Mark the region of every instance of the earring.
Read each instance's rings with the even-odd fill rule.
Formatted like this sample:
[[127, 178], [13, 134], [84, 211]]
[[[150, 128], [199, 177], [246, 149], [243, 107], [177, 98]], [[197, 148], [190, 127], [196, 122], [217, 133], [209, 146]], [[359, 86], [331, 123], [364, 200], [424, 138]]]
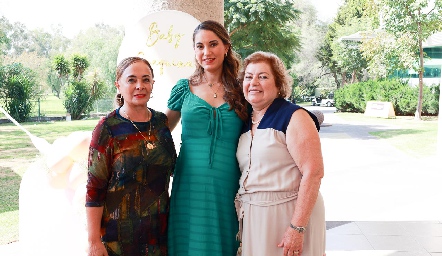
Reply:
[[226, 58], [228, 53], [226, 51], [225, 56]]

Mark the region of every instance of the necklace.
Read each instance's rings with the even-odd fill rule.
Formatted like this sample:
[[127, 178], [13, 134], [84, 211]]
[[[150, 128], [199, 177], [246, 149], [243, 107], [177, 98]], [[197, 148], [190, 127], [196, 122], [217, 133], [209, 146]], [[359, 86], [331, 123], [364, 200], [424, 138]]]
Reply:
[[259, 124], [263, 118], [264, 115], [262, 115], [260, 119], [256, 121], [253, 120], [253, 114], [252, 112], [251, 120], [252, 124]]
[[[208, 85], [214, 94], [213, 97], [216, 98], [217, 98], [217, 93], [221, 86], [221, 83], [219, 82], [213, 83], [209, 83], [205, 75], [204, 73], [203, 75], [205, 79], [207, 83], [208, 82]], [[214, 91], [212, 87], [214, 87], [212, 86], [216, 84], [218, 84], [218, 87], [216, 91]]]
[[[142, 137], [143, 137], [145, 146], [148, 149], [153, 149], [156, 147], [154, 143], [152, 140], [151, 134], [152, 126], [151, 118], [150, 117], [149, 125], [148, 138], [145, 137], [140, 130], [130, 118], [129, 116], [123, 108], [122, 110], [124, 114], [125, 114], [127, 118], [131, 123], [137, 130]], [[149, 112], [151, 117], [152, 114], [150, 110], [148, 109]]]
[[[259, 124], [263, 118], [265, 114], [265, 112], [264, 113], [259, 119], [260, 120], [255, 121], [253, 120], [254, 114], [252, 111], [251, 116], [251, 121], [253, 125], [255, 124]], [[266, 111], [268, 107], [272, 104], [273, 101], [271, 102], [263, 108], [261, 110], [257, 111], [257, 115], [261, 114], [262, 110], [263, 111]]]

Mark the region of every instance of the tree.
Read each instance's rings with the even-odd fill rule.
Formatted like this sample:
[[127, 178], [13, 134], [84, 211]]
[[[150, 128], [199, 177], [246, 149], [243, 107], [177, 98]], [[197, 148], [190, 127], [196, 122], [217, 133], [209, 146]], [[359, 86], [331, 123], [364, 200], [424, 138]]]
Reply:
[[104, 81], [100, 79], [98, 73], [95, 71], [90, 74], [86, 79], [76, 80], [72, 81], [66, 89], [64, 95], [65, 93], [65, 99], [63, 103], [66, 109], [71, 115], [72, 119], [76, 120], [81, 118], [83, 114], [88, 113], [92, 110], [94, 103], [99, 99], [103, 97], [106, 91], [106, 86]]
[[58, 75], [59, 83], [55, 84], [51, 84], [53, 90], [56, 94], [58, 98], [60, 98], [60, 94], [63, 88], [68, 81], [70, 73], [71, 73], [70, 64], [68, 60], [62, 55], [61, 54], [56, 56], [55, 56], [53, 60], [53, 69], [56, 73]]
[[78, 81], [82, 80], [85, 70], [90, 66], [89, 61], [87, 57], [87, 56], [79, 54], [75, 54], [71, 56], [72, 72], [74, 79]]
[[400, 38], [405, 34], [414, 42], [411, 46], [411, 51], [420, 53], [418, 59], [419, 89], [418, 102], [415, 114], [415, 119], [421, 120], [423, 93], [423, 75], [424, 67], [423, 63], [424, 59], [424, 55], [422, 43], [430, 36], [436, 32], [442, 30], [442, 0], [381, 0], [383, 17], [386, 31], [393, 34], [396, 38]]
[[361, 31], [371, 31], [378, 26], [379, 22], [378, 18], [377, 11], [373, 4], [373, 0], [346, 0], [344, 5], [340, 8], [334, 21], [329, 27], [326, 36], [317, 56], [324, 66], [328, 68], [333, 76], [338, 88], [342, 87], [347, 83], [352, 83], [364, 78], [367, 67], [367, 62], [361, 51], [361, 44], [357, 42], [340, 41], [340, 38]]
[[317, 21], [317, 15], [314, 6], [307, 0], [296, 1], [295, 6], [301, 13], [300, 18], [294, 22], [295, 26], [299, 28], [301, 33], [301, 48], [293, 65], [289, 73], [293, 76], [294, 85], [292, 98], [293, 98], [297, 101], [305, 100], [301, 96], [312, 96], [315, 92], [315, 88], [322, 87], [329, 87], [336, 88], [336, 84], [332, 81], [330, 81], [330, 76], [324, 75], [325, 73], [329, 73], [329, 69], [321, 69], [321, 63], [316, 56], [322, 40], [326, 33], [327, 26], [325, 23]]
[[242, 58], [244, 58], [257, 50], [273, 52], [280, 57], [289, 69], [294, 62], [296, 53], [301, 47], [299, 33], [293, 25], [294, 21], [299, 18], [300, 12], [294, 8], [293, 1], [287, 0], [226, 0], [224, 3], [224, 10], [225, 26], [229, 32], [234, 50], [240, 54]]
[[35, 77], [35, 73], [30, 69], [25, 67], [19, 63], [15, 63], [0, 67], [0, 100], [6, 111], [10, 113], [11, 116], [19, 122], [25, 122], [30, 116], [32, 108], [32, 100], [36, 99], [40, 93]]
[[46, 82], [46, 78], [51, 68], [51, 57], [55, 54], [59, 54], [64, 51], [69, 46], [69, 41], [66, 37], [62, 36], [60, 27], [53, 27], [51, 32], [47, 32], [42, 29], [29, 30], [21, 23], [17, 22], [12, 24], [4, 17], [0, 19], [0, 41], [4, 42], [0, 44], [0, 48], [5, 55], [2, 59], [4, 65], [15, 63], [20, 63], [36, 72], [38, 81], [43, 81], [41, 84], [44, 90], [47, 91], [52, 87]]
[[[384, 30], [378, 29], [373, 35], [375, 37], [363, 41], [361, 47], [362, 54], [368, 62], [368, 71], [370, 76], [375, 79], [384, 79], [390, 77], [399, 70], [405, 70], [416, 66], [416, 52], [412, 52], [412, 47], [410, 47], [413, 43], [411, 38], [405, 32], [400, 38], [396, 38]], [[418, 69], [417, 67], [412, 69]]]
[[49, 58], [52, 47], [53, 37], [50, 33], [46, 32], [41, 29], [37, 29], [29, 32], [29, 48], [26, 50], [29, 52], [34, 52], [39, 56], [46, 58]]
[[28, 31], [26, 27], [23, 23], [17, 22], [13, 24], [8, 24], [7, 20], [5, 25], [7, 28], [7, 36], [9, 40], [7, 51], [8, 54], [21, 55], [21, 54], [29, 49], [30, 40], [30, 36]]
[[328, 28], [327, 32], [324, 38], [323, 42], [318, 51], [316, 57], [322, 64], [322, 68], [331, 72], [323, 75], [331, 75], [338, 88], [339, 88], [341, 84], [339, 80], [338, 76], [341, 72], [341, 68], [339, 66], [337, 61], [333, 58], [333, 54], [332, 45], [335, 40], [337, 40], [336, 29], [337, 24], [331, 24]]
[[81, 32], [72, 41], [72, 46], [67, 53], [70, 54], [80, 52], [86, 55], [90, 64], [90, 68], [96, 70], [96, 72], [100, 73], [109, 91], [111, 91], [113, 95], [115, 91], [114, 83], [115, 79], [115, 69], [120, 45], [124, 35], [123, 29], [111, 27], [103, 24], [98, 24], [93, 27]]
[[[6, 34], [4, 29], [3, 28], [2, 23], [0, 23], [0, 57], [2, 57], [6, 52], [6, 47], [9, 41]], [[0, 58], [0, 66], [2, 63], [2, 59], [4, 58]]]

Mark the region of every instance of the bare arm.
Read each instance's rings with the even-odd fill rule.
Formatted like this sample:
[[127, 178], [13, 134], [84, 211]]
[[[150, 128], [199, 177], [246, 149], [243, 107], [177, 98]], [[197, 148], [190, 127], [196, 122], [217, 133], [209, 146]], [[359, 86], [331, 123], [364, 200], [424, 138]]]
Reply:
[[181, 112], [168, 109], [165, 112], [165, 113], [168, 118], [170, 132], [171, 130], [172, 132], [178, 123], [181, 117]]
[[324, 168], [321, 148], [320, 139], [314, 123], [308, 113], [303, 110], [298, 110], [293, 115], [287, 130], [287, 143], [288, 149], [299, 169], [302, 175], [297, 201], [296, 210], [292, 218], [292, 224], [296, 226], [305, 226], [307, 225], [313, 208], [317, 199], [322, 178], [324, 174]]
[[87, 226], [88, 232], [88, 237], [89, 249], [88, 256], [108, 256], [107, 251], [101, 241], [101, 236], [100, 232], [101, 226], [101, 220], [103, 212], [103, 206], [99, 207], [86, 207]]
[[[317, 199], [322, 178], [324, 174], [324, 168], [319, 135], [312, 119], [306, 111], [302, 110], [298, 110], [293, 113], [286, 134], [286, 141], [288, 150], [298, 167], [302, 175], [296, 203], [295, 211], [292, 216], [291, 223], [287, 223], [288, 226], [291, 224], [295, 226], [306, 227], [309, 221], [313, 209]], [[277, 246], [284, 247], [283, 256], [295, 252], [302, 253], [303, 249], [304, 234], [299, 232], [292, 228], [288, 227], [281, 243]]]

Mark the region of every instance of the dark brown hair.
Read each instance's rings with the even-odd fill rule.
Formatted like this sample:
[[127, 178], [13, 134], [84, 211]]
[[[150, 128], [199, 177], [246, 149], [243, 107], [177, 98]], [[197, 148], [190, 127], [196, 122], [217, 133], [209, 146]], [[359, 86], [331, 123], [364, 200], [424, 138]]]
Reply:
[[[150, 69], [152, 74], [152, 78], [154, 78], [154, 73], [152, 68], [150, 64], [146, 59], [139, 57], [128, 57], [120, 61], [116, 68], [116, 82], [119, 80], [124, 72], [128, 67], [136, 62], [141, 61], [145, 63], [149, 68]], [[115, 97], [115, 104], [120, 107], [123, 106], [124, 102], [124, 98], [122, 97], [121, 93], [117, 93]]]
[[269, 64], [271, 68], [273, 74], [275, 78], [275, 84], [278, 90], [278, 96], [276, 97], [287, 99], [291, 95], [291, 91], [292, 79], [285, 67], [285, 66], [281, 59], [276, 55], [270, 52], [257, 51], [251, 54], [244, 59], [243, 67], [239, 74], [239, 81], [244, 82], [245, 70], [248, 65], [252, 63], [258, 63], [263, 62]]
[[[248, 115], [246, 102], [242, 90], [242, 88], [237, 78], [240, 66], [240, 59], [236, 53], [232, 50], [230, 38], [228, 33], [224, 26], [217, 22], [212, 20], [208, 20], [199, 24], [195, 29], [193, 35], [193, 43], [195, 44], [195, 35], [202, 30], [206, 30], [211, 31], [217, 35], [222, 40], [223, 44], [228, 46], [228, 50], [226, 56], [224, 57], [222, 69], [222, 80], [225, 89], [225, 93], [223, 98], [236, 113], [243, 121], [247, 120]], [[189, 79], [191, 84], [198, 84], [203, 78], [204, 69], [196, 60], [196, 69]]]

